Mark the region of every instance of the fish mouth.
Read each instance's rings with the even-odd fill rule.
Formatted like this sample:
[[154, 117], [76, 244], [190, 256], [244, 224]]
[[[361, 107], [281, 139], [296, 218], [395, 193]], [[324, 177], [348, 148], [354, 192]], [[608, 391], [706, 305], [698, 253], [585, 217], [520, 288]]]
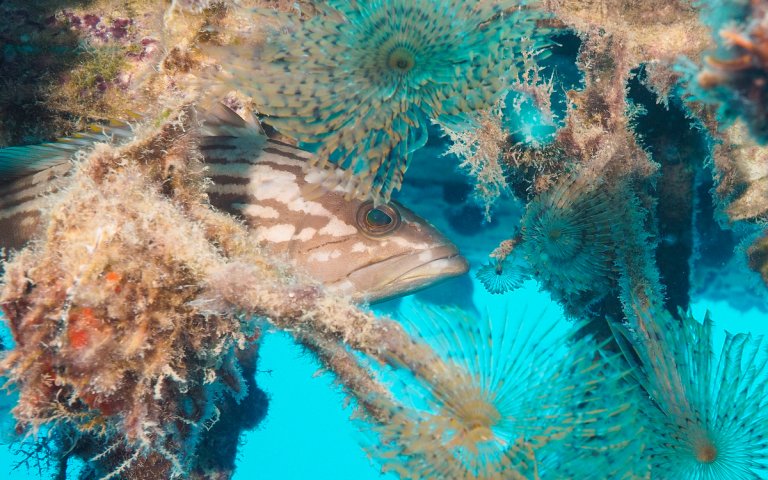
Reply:
[[433, 285], [443, 280], [464, 274], [468, 271], [468, 262], [453, 245], [440, 245], [435, 247], [410, 253], [406, 253], [357, 269], [347, 277], [357, 288], [360, 293], [360, 300], [364, 300], [370, 303], [376, 303], [400, 296], [406, 295]]

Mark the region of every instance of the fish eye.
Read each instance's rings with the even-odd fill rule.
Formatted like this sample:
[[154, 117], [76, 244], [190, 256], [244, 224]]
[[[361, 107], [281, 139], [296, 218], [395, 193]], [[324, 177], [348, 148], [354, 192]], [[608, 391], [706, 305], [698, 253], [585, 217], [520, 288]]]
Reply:
[[401, 223], [400, 213], [394, 204], [386, 204], [375, 207], [372, 201], [366, 201], [359, 207], [356, 217], [357, 224], [363, 233], [372, 237], [380, 237], [388, 235], [397, 230]]

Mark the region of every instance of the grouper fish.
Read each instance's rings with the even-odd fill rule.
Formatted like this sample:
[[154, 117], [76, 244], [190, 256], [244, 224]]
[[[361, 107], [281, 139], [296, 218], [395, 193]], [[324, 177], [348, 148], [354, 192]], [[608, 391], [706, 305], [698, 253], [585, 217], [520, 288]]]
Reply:
[[[240, 218], [247, 224], [255, 241], [267, 243], [274, 254], [286, 256], [302, 269], [331, 289], [350, 296], [357, 302], [377, 302], [406, 294], [468, 271], [467, 263], [453, 244], [426, 221], [397, 202], [376, 206], [370, 201], [351, 197], [345, 188], [328, 186], [328, 171], [307, 167], [306, 161], [312, 154], [289, 144], [268, 138], [253, 116], [241, 116], [221, 104], [202, 113], [201, 145], [211, 182], [208, 193], [211, 205]], [[0, 247], [9, 250], [20, 248], [40, 230], [43, 195], [61, 188], [71, 167], [71, 154], [107, 138], [98, 130], [61, 142], [43, 145], [0, 149]], [[129, 138], [125, 128], [104, 129], [113, 137]], [[347, 173], [339, 169], [336, 173], [340, 179]]]

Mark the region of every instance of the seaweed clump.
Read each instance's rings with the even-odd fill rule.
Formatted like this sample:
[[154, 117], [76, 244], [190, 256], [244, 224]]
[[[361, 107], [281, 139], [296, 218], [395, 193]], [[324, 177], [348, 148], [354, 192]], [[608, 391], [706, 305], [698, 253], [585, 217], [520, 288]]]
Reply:
[[[11, 325], [17, 346], [3, 359], [2, 370], [19, 391], [19, 402], [14, 411], [19, 431], [34, 431], [54, 423], [100, 441], [103, 451], [79, 452], [99, 459], [101, 477], [140, 476], [136, 473], [147, 467], [150, 475], [175, 476], [190, 470], [190, 457], [202, 432], [216, 421], [218, 397], [227, 394], [239, 399], [247, 392], [234, 355], [238, 345], [245, 342], [244, 326], [236, 315], [207, 315], [190, 303], [201, 293], [199, 258], [205, 230], [187, 221], [173, 203], [163, 198], [157, 184], [135, 164], [117, 168], [122, 159], [138, 156], [143, 161], [173, 135], [167, 130], [144, 142], [139, 141], [121, 152], [100, 145], [81, 166], [74, 182], [61, 193], [42, 241], [20, 253], [7, 266], [1, 303]], [[179, 184], [201, 166], [188, 139], [177, 135], [175, 145], [167, 150], [161, 169], [173, 169]], [[202, 191], [178, 191], [176, 196], [190, 202], [202, 200]]]
[[255, 53], [252, 48], [228, 48], [210, 51], [229, 74], [217, 76], [213, 82], [225, 88], [235, 88], [252, 97], [259, 111], [269, 117], [266, 121], [281, 132], [303, 143], [317, 147], [317, 164], [332, 162], [348, 170], [354, 193], [387, 202], [393, 190], [399, 189], [413, 151], [425, 145], [429, 120], [456, 126], [466, 122], [467, 114], [493, 106], [518, 75], [522, 44], [514, 38], [537, 35], [535, 19], [542, 17], [523, 2], [513, 1], [476, 4], [452, 0], [388, 1], [371, 4], [345, 0], [317, 4], [318, 14], [303, 20], [282, 17], [282, 30], [290, 33], [275, 35]]

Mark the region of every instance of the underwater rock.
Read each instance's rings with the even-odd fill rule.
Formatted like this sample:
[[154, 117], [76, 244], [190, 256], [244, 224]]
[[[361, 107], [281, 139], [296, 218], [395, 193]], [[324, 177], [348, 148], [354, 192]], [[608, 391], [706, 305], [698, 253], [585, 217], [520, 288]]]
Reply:
[[164, 9], [156, 2], [137, 2], [131, 6], [109, 2], [77, 2], [45, 1], [31, 10], [26, 2], [10, 1], [0, 5], [1, 14], [26, 21], [3, 23], [4, 36], [9, 39], [5, 60], [0, 67], [0, 82], [11, 86], [0, 101], [0, 116], [5, 120], [0, 127], [0, 144], [37, 143], [82, 129], [77, 117], [88, 119], [127, 118], [130, 112], [142, 110], [146, 105], [137, 99], [136, 93], [147, 94], [142, 81], [154, 72], [153, 68], [162, 54], [159, 35]]
[[[203, 67], [204, 59], [198, 46], [218, 40], [210, 33], [216, 29], [237, 31], [238, 25], [229, 13], [228, 1], [176, 0], [170, 3], [145, 0], [130, 2], [63, 0], [41, 0], [33, 8], [24, 0], [10, 0], [0, 4], [0, 13], [4, 20], [0, 26], [0, 40], [3, 46], [0, 56], [0, 139], [0, 145], [36, 144], [82, 131], [88, 122], [117, 118], [127, 120], [138, 114], [149, 117], [157, 115], [164, 105], [188, 86], [187, 74]], [[302, 2], [243, 0], [243, 6], [267, 4], [289, 11]]]
[[0, 14], [4, 20], [0, 24], [0, 118], [0, 145], [23, 143], [36, 143], [68, 127], [69, 123], [66, 119], [58, 118], [54, 110], [39, 100], [48, 94], [52, 77], [64, 74], [75, 62], [79, 37], [54, 17], [55, 10], [44, 4], [31, 8], [29, 2], [17, 1], [0, 3]]
[[546, 191], [565, 175], [578, 173], [584, 178], [584, 182], [605, 182], [611, 185], [629, 176], [635, 176], [643, 180], [656, 173], [657, 167], [638, 143], [632, 127], [626, 95], [626, 83], [633, 67], [625, 45], [618, 38], [596, 32], [583, 39], [577, 63], [584, 76], [584, 89], [567, 91], [569, 104], [563, 126], [557, 132], [553, 141], [549, 144], [534, 148], [515, 147], [505, 152], [504, 167], [515, 176], [528, 173], [529, 177], [516, 179], [521, 185], [511, 184], [513, 191], [526, 198]]

